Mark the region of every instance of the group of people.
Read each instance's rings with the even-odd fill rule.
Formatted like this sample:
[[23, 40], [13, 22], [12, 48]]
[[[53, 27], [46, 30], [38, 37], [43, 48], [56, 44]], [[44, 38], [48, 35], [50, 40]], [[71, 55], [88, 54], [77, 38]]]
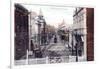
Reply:
[[62, 34], [61, 33], [60, 38], [63, 44], [66, 44], [64, 43], [68, 42], [69, 37], [67, 36], [65, 35], [67, 34]]
[[58, 39], [59, 37], [62, 42], [62, 43], [66, 44], [64, 43], [68, 42], [69, 37], [64, 34], [57, 35], [59, 36], [58, 38], [56, 33], [54, 36], [54, 43], [57, 43], [58, 41]]

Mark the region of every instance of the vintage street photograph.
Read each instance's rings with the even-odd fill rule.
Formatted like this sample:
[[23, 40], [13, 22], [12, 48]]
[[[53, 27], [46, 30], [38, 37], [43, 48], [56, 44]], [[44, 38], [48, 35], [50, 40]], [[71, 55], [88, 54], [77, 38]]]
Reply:
[[14, 6], [14, 64], [17, 65], [26, 65], [43, 64], [62, 63], [78, 62], [93, 61], [94, 59], [93, 34], [94, 24], [93, 26], [94, 20], [94, 8], [81, 7], [67, 6], [52, 5], [34, 4], [27, 4], [15, 3]]

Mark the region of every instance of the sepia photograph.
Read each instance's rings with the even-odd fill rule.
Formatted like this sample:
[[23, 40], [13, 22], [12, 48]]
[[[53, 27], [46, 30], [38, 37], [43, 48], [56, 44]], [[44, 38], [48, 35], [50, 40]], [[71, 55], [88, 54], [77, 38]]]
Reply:
[[15, 3], [14, 6], [14, 46], [14, 64], [17, 65], [29, 65], [40, 64], [44, 64], [63, 63], [78, 62], [82, 62], [93, 61], [94, 59], [94, 8], [84, 7], [65, 6], [55, 5], [51, 5], [35, 4], [31, 4]]

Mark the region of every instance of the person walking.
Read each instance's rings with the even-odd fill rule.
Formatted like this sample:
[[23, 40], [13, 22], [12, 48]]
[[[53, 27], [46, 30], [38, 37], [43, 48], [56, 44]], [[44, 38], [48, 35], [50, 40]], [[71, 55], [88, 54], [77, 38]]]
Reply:
[[57, 36], [55, 35], [54, 39], [54, 43], [57, 43]]

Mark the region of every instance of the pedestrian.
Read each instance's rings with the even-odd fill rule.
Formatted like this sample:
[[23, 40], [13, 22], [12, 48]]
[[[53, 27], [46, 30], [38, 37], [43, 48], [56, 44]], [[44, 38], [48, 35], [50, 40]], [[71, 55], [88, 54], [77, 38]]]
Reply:
[[31, 50], [34, 54], [34, 44], [32, 40], [31, 41]]
[[56, 34], [54, 38], [54, 43], [57, 43], [57, 39]]
[[65, 43], [65, 37], [63, 33], [61, 36], [61, 40], [64, 45]]

